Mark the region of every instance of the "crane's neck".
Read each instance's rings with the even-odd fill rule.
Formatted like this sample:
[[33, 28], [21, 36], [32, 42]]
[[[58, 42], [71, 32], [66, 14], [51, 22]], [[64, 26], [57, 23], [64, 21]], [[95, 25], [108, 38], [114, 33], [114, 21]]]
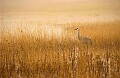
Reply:
[[82, 37], [80, 35], [80, 30], [78, 28], [78, 38]]

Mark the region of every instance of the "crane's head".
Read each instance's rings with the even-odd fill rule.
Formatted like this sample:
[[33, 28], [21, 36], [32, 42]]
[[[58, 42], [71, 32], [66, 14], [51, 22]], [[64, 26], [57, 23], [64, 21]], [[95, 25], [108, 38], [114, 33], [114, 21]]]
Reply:
[[79, 28], [74, 29], [77, 30], [79, 30]]

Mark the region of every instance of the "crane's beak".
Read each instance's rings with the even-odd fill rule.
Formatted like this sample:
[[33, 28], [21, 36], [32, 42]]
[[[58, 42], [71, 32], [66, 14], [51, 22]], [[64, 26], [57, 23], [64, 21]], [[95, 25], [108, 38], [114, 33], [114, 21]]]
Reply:
[[76, 30], [78, 29], [73, 29]]

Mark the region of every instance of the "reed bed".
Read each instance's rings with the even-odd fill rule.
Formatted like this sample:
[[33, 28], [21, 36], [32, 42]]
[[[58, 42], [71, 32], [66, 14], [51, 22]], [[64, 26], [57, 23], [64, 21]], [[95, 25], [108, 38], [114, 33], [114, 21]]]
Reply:
[[44, 37], [37, 37], [28, 33], [21, 31], [15, 36], [5, 32], [3, 32], [7, 34], [1, 34], [0, 51], [0, 78], [120, 78], [120, 38], [119, 33], [120, 23], [119, 21], [116, 21], [112, 22], [104, 23], [99, 22], [91, 23], [80, 23], [62, 24], [58, 26], [60, 26], [73, 29], [77, 27], [81, 28], [81, 34], [83, 35], [87, 35], [91, 37], [93, 41], [93, 45], [88, 47], [88, 50], [86, 50], [86, 46], [83, 44], [79, 42], [80, 41], [76, 39], [72, 39], [69, 37], [65, 37], [64, 35], [59, 39], [53, 36], [49, 38], [48, 38], [46, 34]]

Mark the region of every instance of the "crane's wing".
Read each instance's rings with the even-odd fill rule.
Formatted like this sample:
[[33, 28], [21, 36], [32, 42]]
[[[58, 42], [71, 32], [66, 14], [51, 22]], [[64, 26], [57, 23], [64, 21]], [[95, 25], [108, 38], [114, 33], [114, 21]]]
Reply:
[[86, 44], [92, 45], [92, 40], [88, 37], [82, 37], [82, 41], [85, 45]]

